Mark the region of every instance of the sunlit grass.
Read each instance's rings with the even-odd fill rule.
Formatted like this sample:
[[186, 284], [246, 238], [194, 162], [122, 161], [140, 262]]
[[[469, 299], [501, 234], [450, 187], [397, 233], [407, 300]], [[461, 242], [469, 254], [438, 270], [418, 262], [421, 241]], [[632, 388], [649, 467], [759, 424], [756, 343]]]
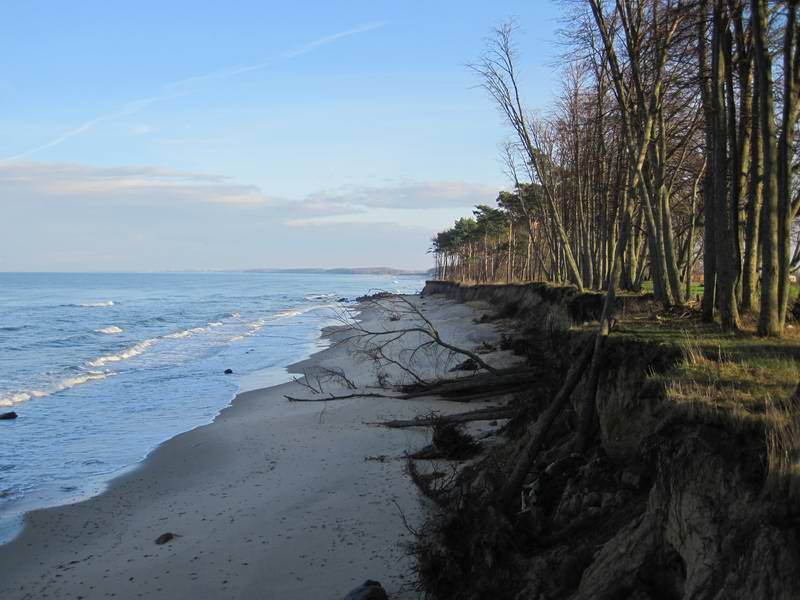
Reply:
[[645, 339], [679, 347], [683, 356], [672, 369], [651, 376], [651, 382], [660, 384], [667, 400], [681, 418], [689, 422], [711, 423], [735, 432], [751, 431], [763, 436], [767, 453], [768, 489], [800, 496], [800, 400], [795, 394], [800, 378], [800, 332], [796, 326], [787, 327], [786, 335], [780, 339], [755, 337], [755, 322], [743, 322], [743, 331], [734, 334], [722, 333], [718, 325], [702, 323], [693, 312], [688, 318], [665, 317], [623, 321], [619, 328], [619, 335], [639, 339]]

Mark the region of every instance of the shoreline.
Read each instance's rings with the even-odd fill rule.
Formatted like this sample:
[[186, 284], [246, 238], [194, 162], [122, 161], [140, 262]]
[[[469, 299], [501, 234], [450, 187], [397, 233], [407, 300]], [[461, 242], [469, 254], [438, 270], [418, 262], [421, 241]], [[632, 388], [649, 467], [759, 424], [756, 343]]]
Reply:
[[319, 335], [308, 343], [304, 356], [291, 365], [280, 367], [265, 367], [241, 376], [235, 383], [237, 389], [208, 421], [193, 425], [189, 428], [175, 433], [153, 445], [142, 454], [138, 460], [105, 473], [99, 473], [92, 477], [89, 484], [85, 485], [72, 496], [54, 496], [48, 500], [31, 500], [23, 501], [4, 517], [8, 520], [0, 528], [0, 550], [20, 536], [26, 524], [27, 514], [39, 511], [59, 508], [87, 501], [105, 493], [116, 480], [133, 473], [144, 465], [151, 455], [157, 451], [166, 443], [176, 437], [213, 424], [223, 411], [230, 408], [240, 394], [261, 390], [265, 391], [291, 381], [295, 364], [302, 364], [329, 347], [331, 342], [326, 332], [332, 325], [322, 325], [318, 330]]
[[[241, 392], [209, 423], [177, 435], [156, 447], [145, 460], [111, 481], [100, 495], [72, 504], [37, 510], [26, 514], [24, 528], [14, 540], [0, 546], [1, 596], [10, 600], [45, 597], [179, 598], [192, 596], [301, 598], [342, 596], [367, 579], [379, 579], [394, 598], [415, 598], [411, 559], [400, 544], [411, 539], [402, 521], [420, 522], [424, 513], [423, 501], [405, 473], [404, 452], [428, 443], [427, 430], [391, 431], [364, 423], [389, 418], [407, 418], [426, 411], [458, 412], [464, 405], [438, 400], [357, 399], [318, 403], [287, 402], [283, 394], [301, 395], [304, 388], [294, 381], [275, 386]], [[300, 374], [302, 369], [331, 363], [364, 376], [365, 366], [336, 341], [338, 327], [321, 330], [328, 346], [287, 368], [288, 373]], [[459, 324], [475, 310], [461, 305], [447, 305]], [[155, 539], [167, 532], [177, 535], [169, 544], [155, 545]], [[358, 318], [382, 321], [380, 317], [362, 312]], [[494, 329], [486, 326], [484, 336], [494, 335]]]

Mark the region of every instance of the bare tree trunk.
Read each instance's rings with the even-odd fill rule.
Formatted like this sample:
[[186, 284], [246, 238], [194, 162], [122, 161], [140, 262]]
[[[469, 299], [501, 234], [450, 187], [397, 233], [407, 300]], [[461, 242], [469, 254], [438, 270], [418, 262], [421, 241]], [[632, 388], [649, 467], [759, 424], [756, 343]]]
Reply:
[[758, 331], [761, 336], [781, 336], [783, 328], [779, 312], [779, 287], [778, 182], [775, 114], [773, 92], [772, 64], [768, 44], [768, 8], [766, 0], [751, 0], [752, 20], [753, 20], [757, 78], [759, 89], [759, 109], [764, 161], [764, 196], [761, 219], [762, 228], [761, 235], [762, 274], [760, 308]]
[[753, 310], [758, 303], [757, 296], [760, 218], [763, 192], [763, 156], [761, 143], [759, 86], [755, 81], [753, 93], [752, 113], [751, 117], [752, 125], [750, 133], [751, 141], [749, 186], [748, 190], [747, 215], [745, 233], [745, 245], [743, 271], [742, 300], [741, 310]]
[[797, 13], [799, 0], [787, 0], [787, 16], [785, 29], [783, 53], [783, 69], [784, 83], [782, 123], [778, 141], [778, 161], [777, 170], [779, 199], [778, 204], [779, 306], [779, 319], [782, 330], [786, 316], [790, 284], [789, 279], [791, 255], [791, 233], [793, 218], [791, 191], [791, 176], [794, 132], [797, 115], [798, 94], [800, 90], [800, 63], [800, 49], [796, 48], [798, 33]]
[[698, 20], [698, 56], [701, 94], [705, 119], [705, 145], [709, 166], [706, 170], [703, 188], [704, 210], [704, 256], [703, 260], [704, 276], [704, 289], [702, 303], [702, 316], [704, 321], [713, 322], [716, 303], [716, 282], [717, 276], [715, 228], [715, 195], [714, 186], [715, 178], [711, 153], [714, 146], [714, 112], [712, 108], [710, 79], [708, 70], [707, 49], [707, 29], [708, 5], [707, 0], [700, 0], [700, 14]]
[[723, 0], [715, 0], [713, 11], [712, 50], [712, 98], [714, 138], [712, 168], [714, 174], [716, 241], [717, 287], [717, 304], [723, 329], [728, 331], [738, 329], [738, 308], [736, 300], [736, 284], [738, 269], [737, 235], [735, 229], [734, 211], [728, 195], [728, 142], [724, 88], [725, 80], [725, 65], [724, 54], [726, 50], [725, 38], [729, 35], [729, 23], [724, 13]]

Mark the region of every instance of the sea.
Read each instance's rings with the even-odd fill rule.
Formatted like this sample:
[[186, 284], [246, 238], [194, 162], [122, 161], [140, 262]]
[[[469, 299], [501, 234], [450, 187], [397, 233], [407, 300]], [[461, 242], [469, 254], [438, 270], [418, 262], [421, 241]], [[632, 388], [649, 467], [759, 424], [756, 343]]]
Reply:
[[0, 544], [9, 541], [19, 532], [25, 511], [75, 502], [102, 492], [109, 481], [143, 460], [157, 445], [178, 434], [208, 423], [241, 391], [282, 383], [291, 379], [285, 368], [322, 347], [321, 328], [337, 323], [356, 297], [378, 291], [416, 293], [424, 286], [424, 279], [414, 276], [275, 272], [271, 273], [160, 273], [144, 274], [0, 273], [0, 413], [16, 411], [16, 420], [0, 420]]

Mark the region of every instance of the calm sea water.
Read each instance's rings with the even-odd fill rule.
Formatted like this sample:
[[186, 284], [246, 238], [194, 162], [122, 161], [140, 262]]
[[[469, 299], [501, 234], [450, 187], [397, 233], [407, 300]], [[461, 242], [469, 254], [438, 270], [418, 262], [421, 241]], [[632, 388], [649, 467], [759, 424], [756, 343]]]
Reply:
[[[284, 367], [310, 354], [319, 342], [320, 328], [334, 322], [337, 301], [380, 289], [407, 292], [418, 292], [424, 283], [420, 278], [355, 275], [329, 275], [254, 273], [172, 274], [0, 274], [0, 412], [14, 410], [21, 416], [15, 421], [0, 421], [0, 543], [18, 533], [22, 514], [34, 508], [67, 503], [98, 493], [113, 475], [138, 462], [158, 444], [175, 435], [211, 421], [239, 390], [275, 384], [289, 379]], [[234, 369], [234, 375], [223, 375], [226, 368]]]

